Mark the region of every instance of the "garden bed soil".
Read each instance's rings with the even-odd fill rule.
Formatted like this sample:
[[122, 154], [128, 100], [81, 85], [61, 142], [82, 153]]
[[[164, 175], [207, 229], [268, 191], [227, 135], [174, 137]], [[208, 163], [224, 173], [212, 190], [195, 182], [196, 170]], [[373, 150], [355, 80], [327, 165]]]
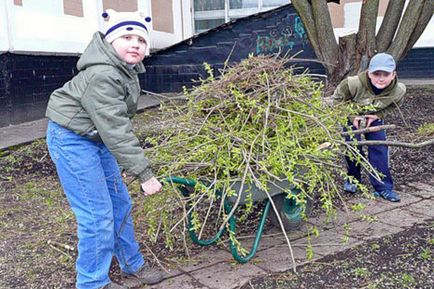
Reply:
[[252, 279], [245, 285], [241, 289], [324, 289], [328, 288], [341, 289], [361, 288], [370, 289], [403, 289], [407, 288], [430, 289], [434, 287], [434, 273], [433, 269], [434, 261], [434, 219], [426, 224], [418, 225], [393, 235], [370, 241], [334, 255], [327, 256], [314, 262], [298, 268], [298, 274], [290, 272]]
[[[76, 256], [76, 223], [58, 181], [54, 167], [48, 155], [44, 140], [38, 140], [33, 143], [0, 152], [0, 223], [2, 230], [0, 237], [0, 288], [74, 288], [75, 276], [74, 264]], [[359, 248], [322, 259], [321, 262], [301, 268], [299, 275], [281, 275], [269, 277], [274, 287], [251, 287], [255, 288], [428, 288], [422, 282], [432, 282], [432, 256], [433, 224], [421, 225], [390, 237], [363, 245]], [[406, 142], [419, 142], [430, 138], [434, 138], [434, 134], [422, 136], [417, 129], [424, 124], [434, 125], [434, 86], [415, 86], [409, 87], [406, 99], [399, 112], [387, 122], [397, 124], [397, 129], [388, 132], [388, 140], [398, 140]], [[417, 149], [392, 147], [390, 157], [392, 171], [398, 192], [401, 186], [413, 182], [420, 182], [434, 185], [433, 181], [434, 177], [433, 167], [434, 159], [433, 146]], [[183, 244], [174, 244], [171, 250], [159, 242], [151, 243], [142, 225], [146, 222], [146, 216], [137, 211], [135, 215], [137, 238], [143, 244], [142, 251], [147, 258], [153, 260], [153, 253], [165, 265], [182, 263], [187, 258]], [[422, 287], [387, 287], [387, 280], [400, 280], [401, 284], [421, 284]], [[136, 212], [143, 201], [143, 195], [132, 191], [131, 193], [136, 205]], [[281, 287], [280, 283], [282, 278], [296, 282], [300, 287]], [[199, 247], [189, 244], [191, 254], [208, 249], [212, 255], [212, 248]], [[119, 271], [114, 263], [111, 273], [114, 279], [118, 279]], [[140, 129], [142, 120], [150, 118], [136, 117], [135, 127]], [[153, 117], [159, 112], [154, 108], [143, 112]], [[262, 286], [264, 279], [251, 281], [253, 286]], [[379, 287], [369, 287], [373, 280], [381, 280]], [[311, 284], [324, 284], [319, 287]], [[392, 274], [398, 270], [399, 274]], [[342, 284], [351, 284], [346, 287]]]

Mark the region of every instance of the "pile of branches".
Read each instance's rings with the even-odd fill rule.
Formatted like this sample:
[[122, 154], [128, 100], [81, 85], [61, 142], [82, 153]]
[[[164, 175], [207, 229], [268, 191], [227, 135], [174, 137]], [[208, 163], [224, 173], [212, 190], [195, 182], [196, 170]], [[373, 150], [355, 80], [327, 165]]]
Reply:
[[[306, 203], [307, 199], [317, 196], [323, 208], [329, 213], [334, 214], [334, 199], [340, 194], [335, 181], [337, 175], [347, 175], [341, 163], [343, 140], [341, 134], [342, 126], [347, 120], [348, 111], [343, 112], [341, 108], [333, 108], [323, 104], [321, 83], [313, 80], [307, 72], [295, 74], [296, 67], [291, 67], [289, 63], [290, 59], [270, 56], [258, 56], [248, 58], [232, 67], [226, 67], [219, 77], [214, 77], [212, 67], [205, 65], [209, 78], [202, 79], [196, 87], [185, 91], [187, 102], [168, 103], [163, 109], [165, 124], [162, 129], [154, 132], [154, 137], [146, 139], [153, 145], [144, 153], [149, 156], [160, 177], [175, 176], [201, 181], [202, 187], [198, 188], [190, 201], [198, 205], [207, 201], [210, 207], [223, 206], [215, 198], [216, 189], [223, 193], [223, 197], [233, 197], [237, 200], [233, 210], [237, 207], [240, 200], [241, 190], [232, 189], [234, 182], [241, 182], [241, 189], [244, 184], [252, 184], [264, 191], [264, 199], [269, 198], [268, 189], [270, 183], [279, 183], [283, 181], [300, 190], [301, 194], [291, 195], [299, 203]], [[164, 195], [166, 207], [161, 204], [155, 206], [158, 210], [158, 216], [162, 211], [175, 209], [173, 201], [167, 202], [168, 194]], [[217, 216], [211, 220], [220, 220], [219, 226], [225, 226], [229, 216], [220, 208]], [[195, 220], [196, 230], [202, 230], [207, 218], [200, 220]], [[175, 221], [172, 225], [170, 232], [181, 222]], [[185, 220], [186, 209], [182, 209], [184, 216], [180, 219]], [[172, 191], [171, 186], [165, 186], [165, 190]], [[247, 207], [252, 208], [254, 204], [247, 202]], [[249, 213], [253, 210], [245, 210]]]
[[152, 139], [153, 146], [148, 153], [161, 176], [174, 175], [189, 178], [204, 180], [219, 188], [228, 187], [229, 182], [242, 178], [245, 182], [258, 184], [266, 190], [266, 183], [285, 179], [308, 195], [314, 192], [333, 191], [333, 173], [340, 172], [341, 166], [337, 165], [340, 154], [339, 146], [342, 142], [340, 123], [345, 123], [348, 113], [323, 105], [322, 98], [322, 84], [313, 80], [307, 73], [294, 74], [295, 67], [289, 67], [289, 59], [269, 56], [249, 57], [237, 65], [226, 69], [220, 77], [214, 78], [211, 68], [207, 66], [209, 77], [191, 90], [185, 92], [189, 100], [184, 104], [169, 105], [164, 108], [173, 125], [168, 125]]

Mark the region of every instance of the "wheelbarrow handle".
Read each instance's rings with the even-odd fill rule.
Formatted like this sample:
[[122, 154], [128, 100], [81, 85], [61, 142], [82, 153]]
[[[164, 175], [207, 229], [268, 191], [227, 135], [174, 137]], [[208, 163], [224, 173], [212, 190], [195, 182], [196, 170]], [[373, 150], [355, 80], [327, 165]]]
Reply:
[[187, 186], [191, 187], [195, 187], [197, 183], [196, 181], [191, 179], [187, 179], [175, 176], [169, 176], [165, 178], [164, 177], [164, 181], [173, 183], [178, 184], [186, 185]]

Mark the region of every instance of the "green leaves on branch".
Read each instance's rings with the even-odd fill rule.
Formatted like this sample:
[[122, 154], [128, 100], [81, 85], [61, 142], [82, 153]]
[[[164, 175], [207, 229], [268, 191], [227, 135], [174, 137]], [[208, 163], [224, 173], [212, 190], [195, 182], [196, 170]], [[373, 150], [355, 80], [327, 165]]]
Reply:
[[[301, 189], [300, 201], [311, 198], [318, 192], [324, 208], [329, 212], [333, 211], [333, 201], [338, 191], [334, 184], [335, 176], [345, 174], [340, 163], [341, 124], [346, 123], [346, 117], [341, 108], [331, 108], [322, 103], [322, 83], [314, 81], [307, 73], [295, 74], [295, 70], [301, 69], [289, 65], [288, 59], [265, 56], [249, 58], [230, 68], [225, 68], [224, 74], [215, 78], [209, 65], [204, 65], [210, 77], [202, 80], [198, 86], [184, 91], [189, 101], [182, 103], [168, 103], [162, 109], [166, 125], [149, 139], [153, 146], [146, 152], [160, 176], [175, 176], [204, 181], [206, 189], [191, 197], [200, 203], [206, 200], [214, 207], [222, 206], [222, 201], [209, 202], [217, 189], [223, 192], [223, 199], [228, 195], [236, 195], [240, 192], [231, 189], [232, 182], [242, 180], [246, 184], [253, 183], [267, 191], [267, 184], [286, 179], [292, 185]], [[211, 219], [223, 221], [226, 216], [223, 209], [217, 209], [219, 216]], [[251, 213], [252, 201], [246, 200], [247, 212]], [[195, 229], [205, 224], [196, 220]]]

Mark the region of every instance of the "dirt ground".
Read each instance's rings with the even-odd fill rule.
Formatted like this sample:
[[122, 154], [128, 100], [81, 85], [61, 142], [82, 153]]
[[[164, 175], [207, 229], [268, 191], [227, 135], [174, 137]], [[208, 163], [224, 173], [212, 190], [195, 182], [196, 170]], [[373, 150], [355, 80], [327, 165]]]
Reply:
[[401, 289], [408, 288], [429, 289], [434, 287], [433, 259], [434, 245], [434, 219], [427, 224], [419, 225], [390, 236], [371, 241], [331, 256], [327, 256], [315, 262], [299, 268], [297, 274], [291, 272], [282, 274], [278, 274], [252, 280], [240, 289], [307, 289], [311, 288], [320, 289], [332, 288], [337, 289], [363, 288], [370, 289]]
[[[13, 148], [0, 152], [0, 226], [2, 233], [0, 237], [0, 288], [74, 288], [75, 276], [74, 263], [76, 256], [76, 229], [75, 220], [59, 185], [54, 167], [48, 155], [44, 139], [31, 144]], [[371, 242], [356, 249], [343, 252], [335, 256], [330, 256], [314, 264], [301, 268], [299, 275], [295, 276], [290, 274], [275, 275], [253, 281], [244, 288], [251, 288], [430, 288], [425, 284], [434, 284], [432, 271], [433, 259], [433, 222], [407, 230], [387, 238]], [[398, 128], [388, 133], [389, 140], [397, 140], [407, 142], [418, 142], [434, 137], [432, 126], [434, 126], [434, 86], [409, 87], [407, 97], [399, 113], [387, 122], [397, 124]], [[393, 147], [391, 151], [391, 166], [397, 188], [407, 183], [417, 181], [434, 184], [434, 151], [433, 146], [417, 149]], [[166, 264], [180, 263], [187, 258], [180, 244], [170, 249], [149, 242], [142, 225], [145, 221], [145, 216], [138, 211], [135, 216], [137, 239], [144, 244], [142, 251], [146, 257], [153, 259], [151, 252]], [[136, 204], [143, 204], [143, 196], [135, 192], [130, 192]], [[430, 134], [422, 133], [419, 128], [431, 126]], [[115, 280], [120, 273], [114, 264], [112, 274]], [[192, 254], [204, 249], [190, 245]], [[399, 283], [387, 283], [391, 280]], [[299, 284], [294, 287], [289, 284]]]

